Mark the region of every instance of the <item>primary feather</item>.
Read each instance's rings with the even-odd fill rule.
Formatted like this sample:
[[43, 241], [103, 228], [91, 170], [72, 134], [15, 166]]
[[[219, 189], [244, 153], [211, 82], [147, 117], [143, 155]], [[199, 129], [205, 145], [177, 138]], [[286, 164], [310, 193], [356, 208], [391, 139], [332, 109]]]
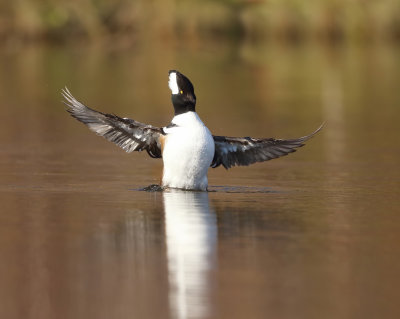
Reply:
[[86, 106], [74, 98], [67, 88], [61, 91], [65, 101], [63, 101], [68, 107], [68, 112], [75, 118], [89, 127], [94, 132], [99, 135], [116, 144], [129, 153], [135, 151], [141, 151], [146, 150], [151, 157], [162, 158], [161, 149], [160, 137], [163, 133], [161, 128], [148, 125], [126, 118], [122, 118], [112, 114], [108, 114], [96, 111]]
[[239, 138], [237, 137], [213, 136], [215, 144], [215, 152], [211, 167], [215, 168], [222, 165], [227, 169], [233, 166], [246, 166], [258, 162], [262, 162], [283, 156], [296, 151], [297, 148], [304, 146], [304, 142], [308, 140], [322, 129], [323, 125], [321, 125], [318, 129], [309, 135], [295, 139], [279, 139], [269, 138], [259, 139], [248, 137]]

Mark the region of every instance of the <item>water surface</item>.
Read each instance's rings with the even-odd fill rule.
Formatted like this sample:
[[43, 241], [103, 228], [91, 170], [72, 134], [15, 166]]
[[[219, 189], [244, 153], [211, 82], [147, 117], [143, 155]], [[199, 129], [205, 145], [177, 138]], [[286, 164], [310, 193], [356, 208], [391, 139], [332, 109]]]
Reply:
[[[0, 283], [0, 317], [9, 318], [399, 318], [398, 306], [400, 279], [399, 154], [400, 49], [396, 47], [377, 46], [357, 47], [337, 47], [230, 44], [213, 44], [192, 48], [171, 48], [153, 43], [116, 52], [105, 47], [29, 47], [22, 51], [1, 52], [0, 79], [1, 123], [0, 130]], [[172, 68], [179, 69], [193, 80], [198, 98], [198, 112], [213, 133], [219, 135], [292, 138], [309, 134], [325, 120], [326, 127], [303, 148], [288, 157], [249, 167], [209, 170], [210, 192], [146, 192], [138, 190], [159, 181], [162, 164], [144, 154], [128, 154], [90, 132], [82, 125], [69, 117], [60, 101], [60, 89], [67, 85], [73, 94], [90, 106], [155, 125], [164, 125], [170, 122], [172, 110], [167, 82], [167, 71]]]

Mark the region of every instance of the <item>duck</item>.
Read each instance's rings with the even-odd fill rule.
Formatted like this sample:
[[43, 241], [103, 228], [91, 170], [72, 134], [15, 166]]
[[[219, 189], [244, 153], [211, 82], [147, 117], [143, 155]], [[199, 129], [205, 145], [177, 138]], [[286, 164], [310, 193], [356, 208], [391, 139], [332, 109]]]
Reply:
[[179, 189], [197, 191], [208, 191], [208, 169], [222, 166], [226, 169], [236, 166], [247, 166], [254, 163], [266, 161], [284, 156], [294, 152], [322, 129], [323, 124], [312, 133], [303, 137], [290, 139], [214, 136], [203, 122], [196, 111], [196, 97], [193, 84], [185, 75], [176, 70], [170, 70], [168, 74], [168, 81], [174, 113], [172, 120], [168, 125], [161, 127], [145, 124], [132, 119], [97, 111], [85, 105], [76, 99], [66, 87], [62, 90], [63, 102], [71, 116], [84, 124], [92, 131], [117, 145], [128, 153], [146, 151], [151, 158], [163, 158], [163, 171], [160, 185], [162, 189]]

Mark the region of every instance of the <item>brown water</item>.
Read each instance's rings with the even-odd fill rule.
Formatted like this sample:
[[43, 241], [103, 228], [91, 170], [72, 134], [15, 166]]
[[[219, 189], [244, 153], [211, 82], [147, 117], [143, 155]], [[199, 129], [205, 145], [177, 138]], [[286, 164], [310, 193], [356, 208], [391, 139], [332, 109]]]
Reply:
[[[399, 159], [400, 155], [400, 48], [386, 46], [338, 47], [231, 44], [194, 44], [189, 48], [164, 46], [151, 43], [135, 48], [112, 50], [105, 46], [37, 47], [0, 52], [0, 203], [0, 318], [400, 318], [400, 259]], [[210, 192], [145, 192], [138, 189], [158, 182], [162, 164], [144, 154], [128, 154], [90, 132], [68, 116], [60, 102], [60, 89], [66, 84], [76, 96], [95, 108], [156, 125], [168, 124], [172, 114], [166, 72], [172, 68], [179, 69], [193, 80], [198, 98], [198, 113], [215, 135], [291, 138], [306, 135], [326, 120], [325, 129], [297, 153], [278, 160], [243, 168], [209, 170]]]

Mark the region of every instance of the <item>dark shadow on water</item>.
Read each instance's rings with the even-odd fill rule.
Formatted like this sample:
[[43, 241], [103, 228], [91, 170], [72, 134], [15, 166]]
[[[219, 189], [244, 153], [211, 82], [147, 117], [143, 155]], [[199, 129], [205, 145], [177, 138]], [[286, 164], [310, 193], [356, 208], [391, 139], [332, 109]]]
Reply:
[[[282, 191], [278, 191], [273, 189], [269, 187], [260, 187], [240, 186], [211, 186], [208, 188], [208, 192], [219, 193], [283, 193]], [[162, 192], [167, 191], [170, 189], [166, 189], [159, 185], [153, 184], [146, 187], [137, 189], [130, 189], [135, 191], [158, 192]], [[188, 191], [186, 190], [181, 190], [184, 191]]]
[[273, 189], [269, 187], [261, 187], [241, 186], [210, 186], [208, 190], [208, 192], [227, 193], [283, 193], [282, 191], [278, 191]]
[[161, 186], [156, 184], [152, 184], [143, 188], [135, 189], [130, 189], [133, 190], [138, 191], [155, 192], [163, 192], [164, 190], [165, 189]]

